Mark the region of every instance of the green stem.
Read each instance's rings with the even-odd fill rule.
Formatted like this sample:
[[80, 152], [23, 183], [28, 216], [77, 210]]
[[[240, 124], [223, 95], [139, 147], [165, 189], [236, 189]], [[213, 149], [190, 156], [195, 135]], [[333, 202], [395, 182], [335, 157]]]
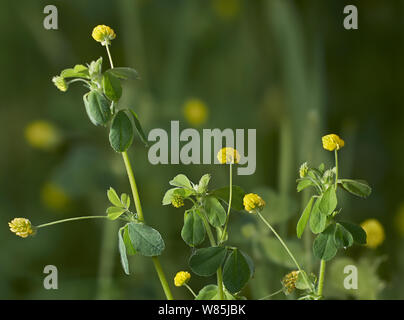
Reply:
[[336, 170], [335, 181], [335, 189], [337, 188], [338, 180], [338, 153], [336, 148], [335, 151], [335, 166]]
[[277, 291], [264, 297], [259, 299], [260, 300], [265, 300], [271, 297], [283, 292], [283, 289], [281, 289]]
[[127, 152], [126, 151], [122, 153], [122, 155], [129, 180], [136, 209], [137, 214], [140, 221], [144, 222], [144, 218], [142, 209], [138, 190], [133, 171]]
[[283, 240], [275, 230], [270, 224], [262, 215], [261, 213], [257, 211], [257, 214], [266, 225], [275, 235], [278, 239], [284, 248], [295, 264], [300, 273], [301, 271], [302, 273], [307, 286], [310, 288], [311, 287], [310, 283], [307, 278], [305, 273], [301, 268], [294, 256], [289, 249]]
[[230, 171], [229, 186], [230, 190], [229, 191], [229, 197], [227, 214], [226, 219], [225, 226], [222, 233], [219, 243], [222, 243], [226, 234], [227, 230], [228, 223], [229, 221], [229, 217], [231, 209], [232, 199], [232, 163], [230, 163]]
[[[145, 222], [140, 200], [139, 194], [134, 175], [132, 167], [126, 150], [122, 155], [129, 180], [135, 205], [138, 218], [140, 221]], [[166, 296], [167, 300], [173, 300], [173, 297], [165, 275], [159, 260], [158, 257], [152, 257], [153, 264], [157, 273], [162, 287]], [[115, 68], [114, 67], [112, 59], [108, 45], [106, 45], [106, 48], [111, 68]]]
[[70, 218], [59, 220], [53, 222], [42, 224], [34, 227], [37, 229], [49, 226], [66, 222], [81, 220], [90, 219], [98, 219], [102, 218], [104, 219], [109, 218], [106, 216], [83, 216], [79, 217]]
[[[219, 298], [220, 300], [224, 300], [223, 283], [222, 271], [222, 267], [219, 267], [217, 271], [217, 284], [219, 292]], [[211, 228], [207, 221], [205, 214], [203, 213], [202, 219], [212, 247], [216, 247], [216, 242], [213, 235]]]
[[108, 44], [107, 46], [106, 44], [106, 48], [109, 59], [110, 64], [111, 68], [115, 68], [114, 67], [111, 55], [109, 48]]
[[184, 285], [192, 294], [196, 299], [197, 296], [190, 286], [188, 284], [184, 284]]
[[324, 283], [325, 271], [326, 264], [325, 260], [321, 260], [320, 266], [319, 277], [318, 287], [317, 291], [317, 295], [321, 297], [322, 296]]

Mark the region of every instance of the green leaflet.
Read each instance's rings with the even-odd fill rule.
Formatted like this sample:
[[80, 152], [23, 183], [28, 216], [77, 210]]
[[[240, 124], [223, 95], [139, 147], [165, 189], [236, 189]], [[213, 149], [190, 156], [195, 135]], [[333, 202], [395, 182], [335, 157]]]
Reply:
[[[246, 193], [245, 192], [241, 187], [234, 185], [232, 187], [232, 203], [231, 207], [235, 210], [240, 211], [244, 209], [243, 203], [243, 199]], [[216, 189], [210, 192], [210, 194], [224, 201], [228, 204], [229, 198], [230, 188], [231, 187], [227, 186], [222, 188]]]
[[134, 80], [139, 79], [139, 76], [136, 70], [132, 68], [126, 67], [115, 67], [117, 68], [113, 68], [106, 71], [106, 73], [110, 74], [120, 79], [125, 80]]
[[319, 208], [320, 203], [322, 198], [321, 197], [316, 199], [316, 201], [312, 208], [312, 210], [310, 218], [310, 228], [313, 233], [316, 234], [323, 232], [326, 226], [326, 223], [327, 219], [326, 215], [321, 212]]
[[371, 188], [367, 183], [366, 181], [361, 181], [349, 179], [339, 179], [338, 182], [343, 188], [344, 189], [350, 193], [359, 197], [365, 198], [368, 197], [371, 193]]
[[113, 120], [110, 130], [109, 137], [110, 143], [113, 149], [117, 152], [125, 152], [129, 148], [132, 143], [134, 135], [132, 123], [129, 118], [123, 110], [118, 111]]
[[95, 90], [93, 90], [83, 96], [84, 105], [88, 116], [93, 124], [97, 126], [101, 125], [105, 126], [111, 118], [112, 116], [110, 109], [108, 100], [99, 92]]
[[207, 196], [209, 197], [206, 197], [204, 205], [207, 217], [210, 224], [215, 227], [218, 227], [223, 226], [226, 220], [226, 212], [223, 207], [220, 203], [219, 200], [212, 196]]
[[319, 204], [319, 208], [322, 214], [326, 216], [327, 216], [332, 214], [335, 209], [337, 205], [337, 200], [335, 187], [336, 186], [332, 185], [325, 191], [321, 198], [321, 200]]
[[128, 225], [129, 237], [134, 249], [140, 254], [144, 256], [159, 256], [164, 251], [165, 245], [163, 240], [159, 232], [151, 227], [143, 224], [131, 222]]
[[336, 223], [335, 231], [334, 236], [334, 242], [337, 249], [345, 248], [350, 247], [353, 243], [353, 237], [349, 231], [340, 224]]
[[204, 241], [205, 237], [205, 227], [202, 219], [196, 209], [186, 213], [184, 219], [184, 224], [181, 232], [181, 236], [184, 241], [190, 246], [196, 246], [200, 244]]
[[310, 216], [311, 211], [314, 199], [312, 196], [305, 208], [298, 222], [297, 226], [297, 230], [296, 230], [298, 238], [302, 238], [301, 237], [305, 229]]
[[116, 102], [117, 101], [121, 98], [122, 94], [122, 89], [120, 81], [118, 78], [111, 74], [106, 72], [103, 76], [102, 79], [102, 84], [103, 92], [107, 98], [111, 100]]
[[226, 256], [226, 248], [222, 247], [207, 247], [209, 248], [204, 248], [196, 250], [190, 258], [189, 263], [190, 267], [195, 274], [202, 276], [209, 276], [213, 275], [222, 264]]
[[337, 252], [337, 248], [335, 245], [334, 235], [335, 233], [335, 223], [326, 228], [324, 232], [319, 234], [315, 239], [313, 245], [313, 250], [314, 256], [319, 259], [327, 261], [331, 259], [335, 256]]
[[253, 269], [252, 260], [244, 253], [237, 249], [234, 249], [226, 260], [223, 271], [223, 282], [225, 286], [231, 293], [235, 293], [240, 291], [246, 284], [253, 274]]
[[118, 245], [121, 259], [121, 263], [125, 273], [128, 275], [129, 275], [129, 266], [126, 252], [126, 248], [125, 243], [122, 236], [122, 227], [118, 232]]

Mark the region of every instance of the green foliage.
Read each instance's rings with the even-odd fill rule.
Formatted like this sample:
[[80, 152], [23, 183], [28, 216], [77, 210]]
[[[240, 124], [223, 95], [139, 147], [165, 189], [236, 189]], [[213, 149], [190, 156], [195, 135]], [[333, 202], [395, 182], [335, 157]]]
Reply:
[[132, 68], [126, 67], [115, 67], [117, 68], [113, 68], [106, 71], [106, 73], [111, 75], [117, 78], [124, 80], [135, 80], [140, 79], [140, 78], [136, 70]]
[[343, 189], [356, 196], [364, 198], [368, 197], [371, 193], [371, 188], [367, 183], [366, 181], [362, 181], [347, 179], [339, 179], [338, 182], [343, 188]]
[[136, 112], [131, 109], [128, 109], [126, 110], [130, 111], [133, 117], [134, 122], [137, 133], [139, 137], [146, 147], [148, 147], [149, 146], [146, 135], [145, 134], [142, 127], [137, 114], [136, 113]]
[[103, 95], [103, 94], [96, 90], [92, 90], [83, 96], [84, 103], [86, 110], [88, 116], [93, 124], [97, 126], [101, 125], [104, 126], [108, 123], [112, 116], [107, 99]]
[[109, 73], [104, 73], [103, 77], [102, 78], [102, 87], [104, 95], [110, 100], [115, 102], [119, 100], [121, 98], [122, 94], [122, 87], [119, 79], [113, 75]]
[[297, 235], [300, 239], [305, 229], [310, 216], [311, 211], [314, 199], [314, 197], [311, 197], [300, 218], [297, 225]]
[[209, 196], [205, 198], [204, 206], [208, 221], [212, 226], [217, 227], [223, 226], [226, 220], [226, 212], [223, 207], [220, 203], [218, 199], [212, 196]]
[[337, 252], [337, 248], [335, 242], [335, 228], [336, 230], [335, 223], [327, 227], [324, 232], [320, 233], [315, 239], [313, 245], [313, 250], [314, 256], [319, 259], [327, 261], [331, 259], [335, 256]]
[[126, 113], [122, 110], [118, 111], [113, 120], [110, 130], [109, 137], [110, 143], [113, 149], [117, 152], [125, 152], [129, 148], [133, 141], [134, 133], [132, 123]]
[[[244, 209], [243, 203], [243, 199], [246, 193], [244, 191], [241, 187], [233, 185], [232, 188], [232, 203], [231, 205], [232, 209], [240, 211]], [[218, 189], [212, 190], [210, 194], [222, 200], [228, 204], [230, 191], [230, 187], [226, 186]]]
[[322, 196], [319, 204], [319, 208], [322, 214], [322, 215], [327, 216], [332, 214], [335, 209], [337, 205], [337, 200], [335, 187], [332, 185], [333, 186], [329, 186]]
[[125, 193], [121, 194], [121, 198], [119, 198], [115, 190], [111, 187], [109, 188], [107, 192], [107, 196], [109, 200], [113, 205], [114, 206], [108, 207], [106, 211], [109, 219], [111, 220], [115, 220], [120, 217], [120, 216], [126, 212], [129, 212], [130, 202], [130, 197], [126, 194]]
[[129, 274], [129, 266], [126, 251], [126, 246], [124, 240], [122, 236], [122, 227], [118, 232], [118, 245], [121, 259], [121, 263], [124, 271], [128, 276]]
[[130, 222], [128, 225], [129, 237], [134, 249], [140, 254], [144, 256], [152, 257], [161, 255], [161, 254], [165, 248], [165, 244], [159, 232], [151, 227], [141, 223]]
[[338, 249], [350, 247], [353, 243], [354, 242], [353, 237], [349, 231], [340, 224], [336, 223], [335, 227], [334, 240], [335, 245]]
[[189, 265], [192, 271], [197, 274], [201, 276], [210, 276], [214, 274], [217, 270], [223, 263], [226, 256], [226, 252], [227, 252], [226, 248], [222, 247], [209, 247], [207, 248], [202, 248], [195, 251], [190, 258]]
[[194, 209], [185, 213], [184, 218], [184, 224], [181, 232], [181, 236], [184, 241], [190, 246], [196, 246], [200, 244], [204, 241], [205, 237], [205, 229], [203, 221], [198, 210], [199, 209]]
[[310, 228], [313, 233], [316, 234], [323, 232], [326, 226], [327, 219], [326, 215], [322, 213], [319, 207], [321, 202], [322, 197], [321, 197], [316, 200], [316, 201], [313, 207], [310, 218]]
[[75, 77], [81, 78], [90, 79], [89, 71], [87, 67], [83, 65], [79, 64], [77, 65], [75, 65], [74, 68], [71, 68], [65, 69], [61, 72], [60, 76], [64, 78], [77, 78]]
[[[219, 291], [217, 285], [215, 285], [211, 284], [206, 286], [200, 290], [195, 300], [219, 300]], [[226, 290], [224, 290], [225, 299], [228, 300], [234, 300], [237, 299]]]
[[180, 187], [182, 188], [193, 189], [192, 185], [189, 179], [183, 174], [179, 174], [170, 181], [169, 182], [170, 185]]
[[367, 235], [365, 231], [361, 226], [357, 225], [347, 222], [339, 222], [339, 224], [343, 226], [345, 229], [349, 231], [353, 238], [353, 241], [357, 243], [357, 244], [364, 245], [367, 243]]
[[240, 291], [244, 287], [248, 281], [252, 276], [254, 272], [254, 267], [251, 258], [241, 251], [237, 249], [233, 249], [226, 261], [223, 270], [223, 282], [226, 288], [232, 293], [236, 293]]

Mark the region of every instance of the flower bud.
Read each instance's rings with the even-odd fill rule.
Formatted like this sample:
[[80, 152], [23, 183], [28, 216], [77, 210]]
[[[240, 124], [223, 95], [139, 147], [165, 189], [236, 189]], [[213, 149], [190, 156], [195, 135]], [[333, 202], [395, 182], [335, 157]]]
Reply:
[[24, 218], [15, 218], [10, 222], [8, 224], [10, 228], [10, 231], [23, 238], [25, 238], [34, 233], [31, 223], [28, 219]]

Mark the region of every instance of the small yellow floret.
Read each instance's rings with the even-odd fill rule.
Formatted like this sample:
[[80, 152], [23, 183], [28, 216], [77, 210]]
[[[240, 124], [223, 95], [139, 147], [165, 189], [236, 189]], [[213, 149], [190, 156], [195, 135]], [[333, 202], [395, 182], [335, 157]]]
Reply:
[[65, 92], [68, 90], [68, 85], [65, 80], [62, 76], [54, 76], [52, 79], [52, 81], [54, 84], [60, 91]]
[[329, 151], [339, 150], [340, 148], [344, 147], [345, 141], [335, 134], [329, 134], [327, 135], [322, 137], [323, 148]]
[[239, 152], [235, 149], [230, 147], [226, 147], [224, 148], [223, 148], [217, 153], [217, 157], [218, 161], [222, 164], [232, 164], [239, 163], [240, 160], [240, 156]]
[[384, 242], [385, 236], [384, 228], [383, 227], [379, 221], [375, 219], [368, 219], [361, 223], [361, 226], [365, 231], [367, 235], [367, 244], [366, 244], [368, 247], [373, 249], [378, 247], [379, 246]]
[[23, 238], [25, 238], [34, 233], [34, 232], [32, 228], [31, 223], [28, 219], [24, 218], [15, 218], [10, 222], [8, 224], [10, 228], [10, 231]]
[[92, 32], [92, 36], [96, 41], [101, 43], [104, 46], [109, 45], [111, 41], [111, 40], [115, 39], [116, 35], [113, 29], [108, 26], [104, 25], [99, 25], [94, 28]]
[[293, 271], [284, 276], [283, 280], [282, 278], [282, 283], [286, 292], [286, 294], [290, 294], [291, 293], [295, 290], [296, 286], [297, 278], [298, 280], [299, 271]]
[[171, 201], [171, 204], [176, 208], [178, 208], [184, 206], [184, 198], [182, 196], [178, 195], [174, 195]]
[[265, 202], [261, 197], [256, 194], [250, 193], [251, 194], [246, 194], [243, 199], [243, 202], [245, 210], [251, 213], [254, 213], [255, 210], [260, 210], [264, 207], [266, 203]]
[[175, 286], [180, 287], [187, 283], [190, 280], [191, 276], [189, 272], [183, 271], [181, 271], [177, 273], [174, 279], [174, 282]]

